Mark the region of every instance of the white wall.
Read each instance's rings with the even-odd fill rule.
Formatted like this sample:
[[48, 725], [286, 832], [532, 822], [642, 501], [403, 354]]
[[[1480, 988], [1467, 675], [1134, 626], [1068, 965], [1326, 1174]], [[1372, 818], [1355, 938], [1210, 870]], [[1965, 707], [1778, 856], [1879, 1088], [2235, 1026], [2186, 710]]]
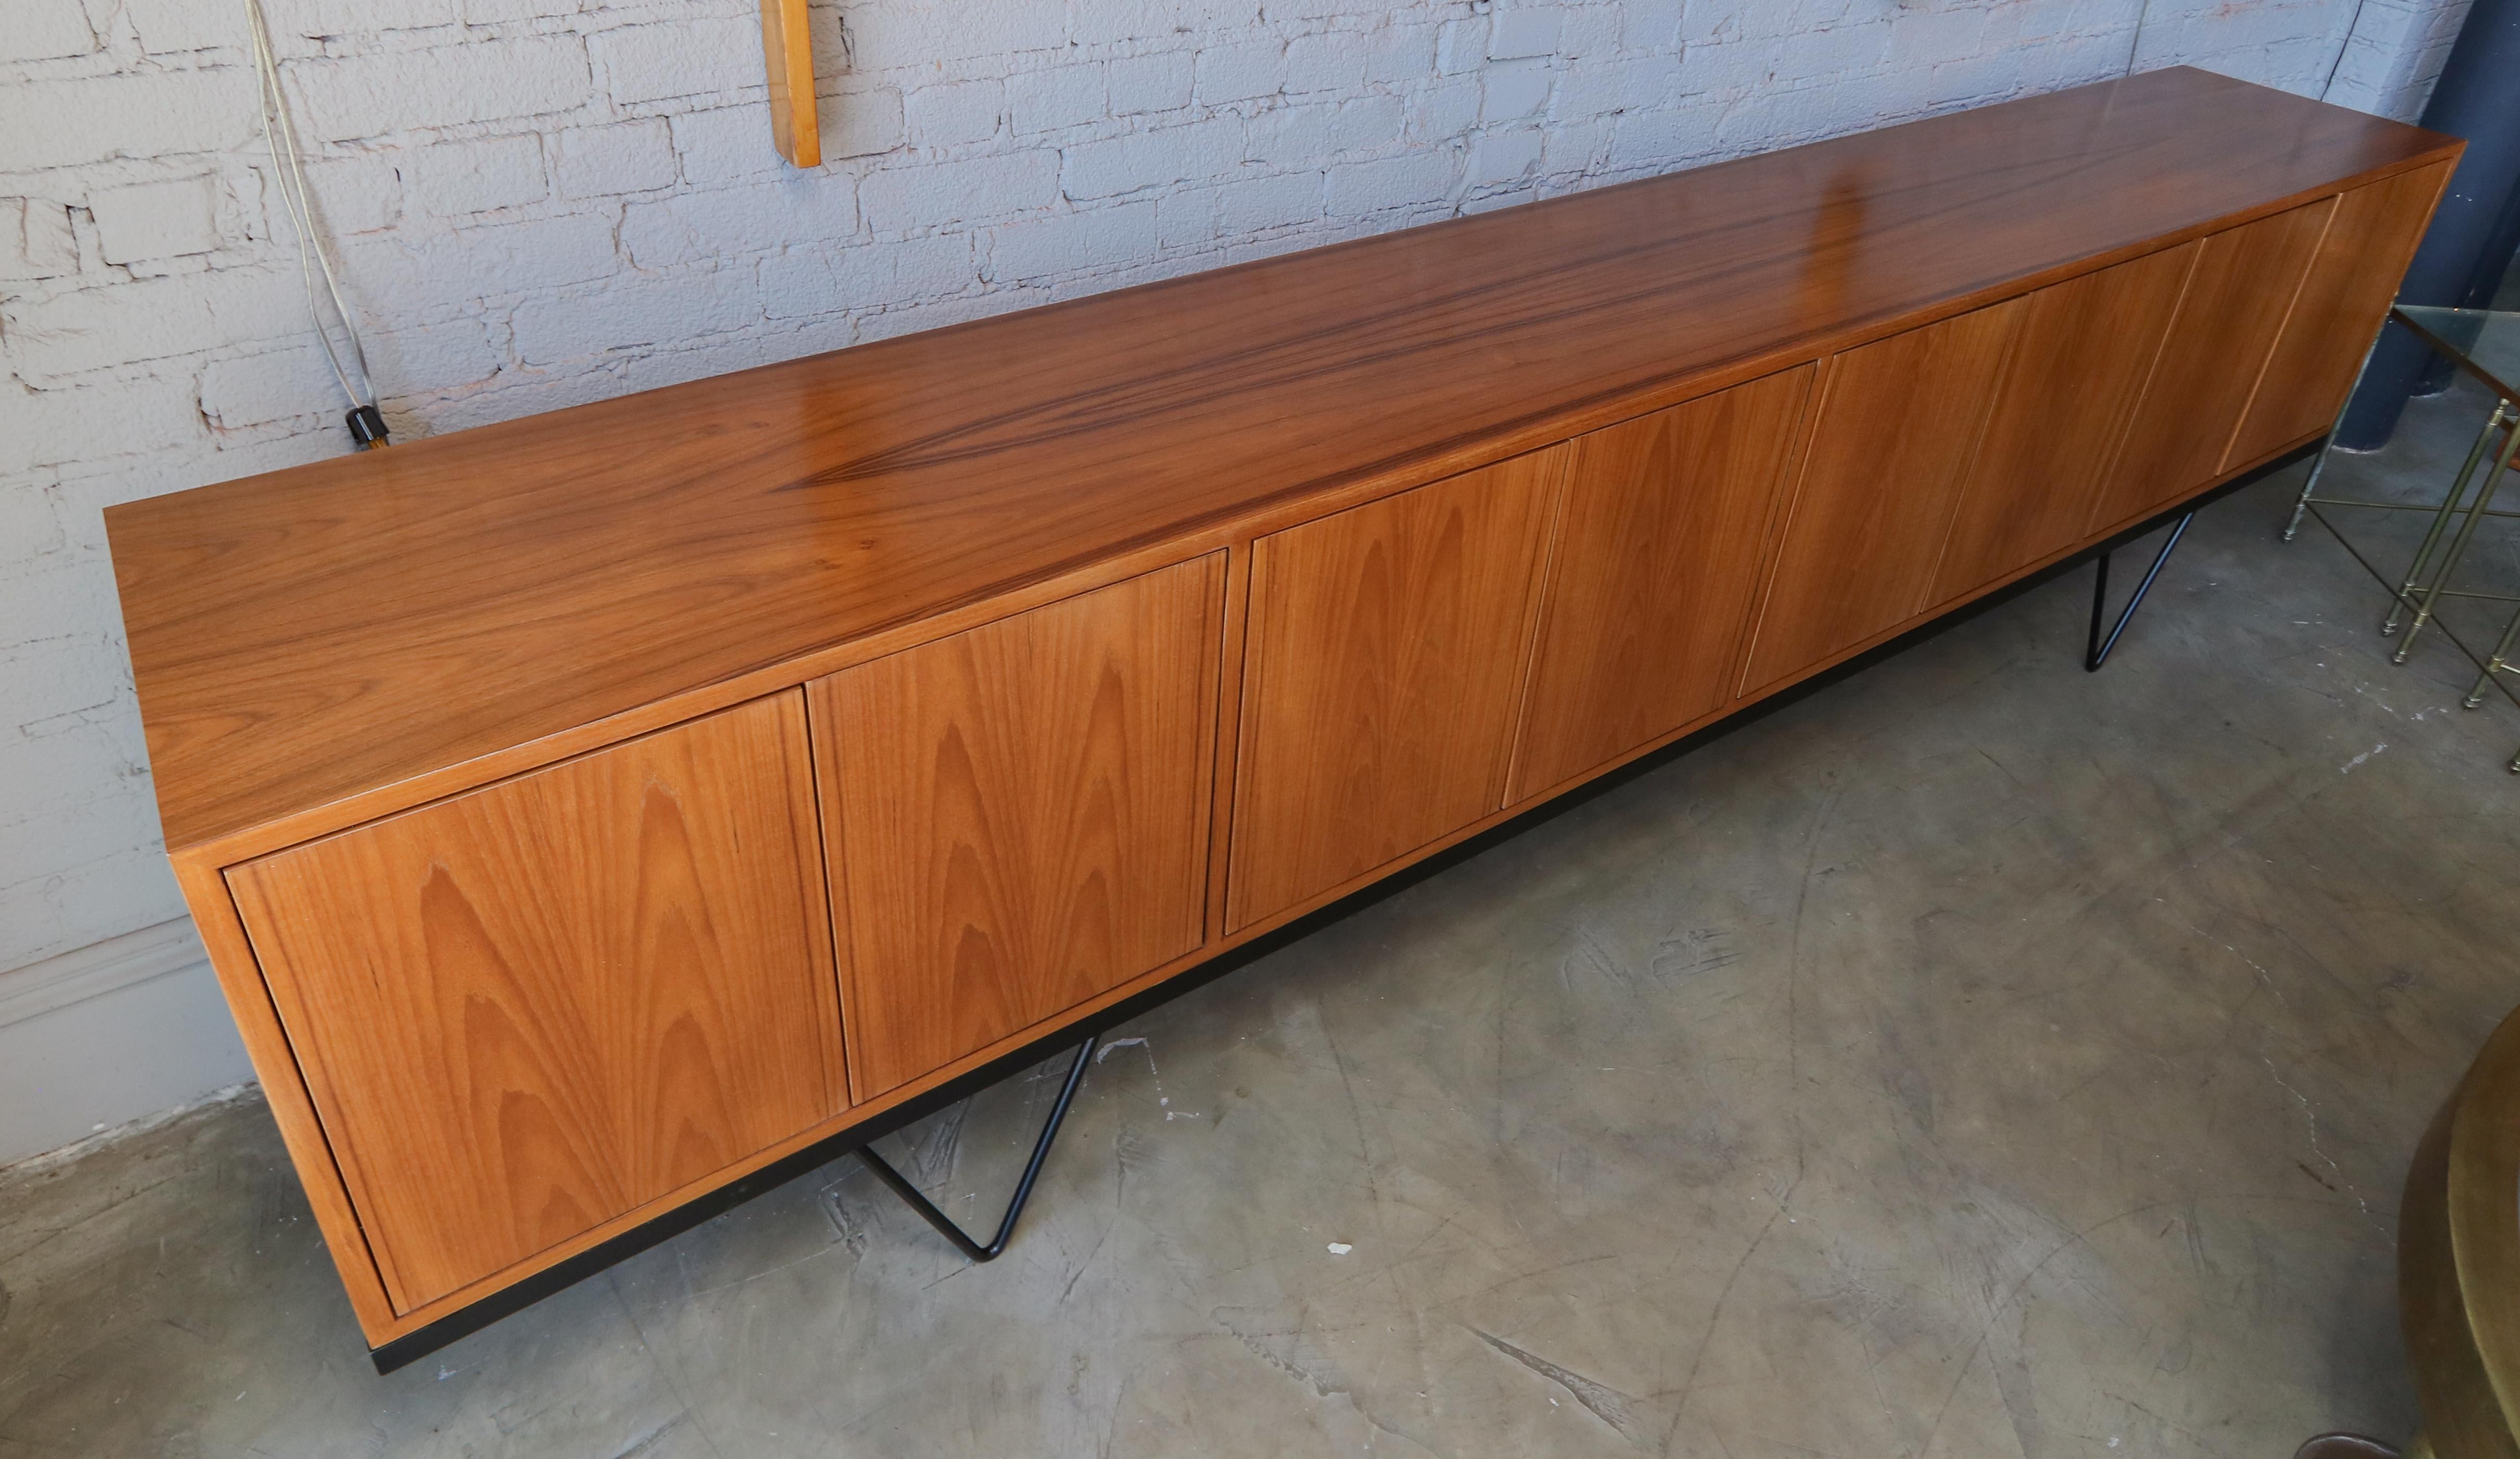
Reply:
[[[396, 434], [426, 435], [1224, 263], [2182, 61], [2402, 116], [2419, 106], [2465, 0], [859, 0], [815, 12], [827, 165], [803, 175], [769, 150], [753, 0], [268, 0], [322, 214], [338, 246]], [[0, 34], [0, 990], [75, 977], [78, 950], [138, 929], [180, 944], [181, 906], [162, 862], [99, 513], [109, 504], [315, 459], [345, 449], [335, 389], [312, 348], [294, 254], [258, 137], [240, 0], [10, 0]], [[234, 1071], [234, 1036], [206, 1010], [198, 969], [116, 993], [120, 1012], [0, 1022], [0, 1108], [39, 1112], [0, 1127], [0, 1160], [145, 1111], [175, 1067], [192, 1083]], [[10, 1043], [50, 1048], [155, 1017], [158, 1039], [195, 1028], [190, 1063], [99, 1047], [76, 1092], [33, 1090]]]
[[168, 921], [74, 950], [0, 978], [0, 1165], [82, 1139], [252, 1079], [251, 1069], [188, 921]]
[[2331, 80], [2319, 89], [2324, 101], [2405, 120], [2414, 120], [2431, 93], [2469, 7], [2465, 0], [2446, 4], [2436, 0], [2366, 0], [2353, 22], [2350, 42], [2331, 64]]

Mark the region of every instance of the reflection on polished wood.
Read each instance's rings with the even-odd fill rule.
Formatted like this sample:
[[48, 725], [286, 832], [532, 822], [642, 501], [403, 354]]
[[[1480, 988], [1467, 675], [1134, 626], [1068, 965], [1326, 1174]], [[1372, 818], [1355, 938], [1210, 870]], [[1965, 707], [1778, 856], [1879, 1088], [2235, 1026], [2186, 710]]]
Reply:
[[396, 1309], [404, 1311], [524, 1259], [806, 1127], [844, 1107], [836, 1009], [801, 695], [792, 690], [234, 868], [228, 879]]
[[1058, 1012], [1197, 946], [1202, 937], [1223, 559], [1213, 554], [849, 669], [812, 685], [817, 747], [837, 848], [832, 859], [834, 902], [843, 907], [844, 987], [853, 1089], [870, 1098]]
[[2192, 70], [2175, 68], [736, 374], [114, 508], [108, 520], [168, 844], [183, 849], [619, 714], [1344, 484], [1425, 481], [1819, 355], [1912, 321], [2331, 189], [2339, 181], [2442, 155], [2447, 138]]

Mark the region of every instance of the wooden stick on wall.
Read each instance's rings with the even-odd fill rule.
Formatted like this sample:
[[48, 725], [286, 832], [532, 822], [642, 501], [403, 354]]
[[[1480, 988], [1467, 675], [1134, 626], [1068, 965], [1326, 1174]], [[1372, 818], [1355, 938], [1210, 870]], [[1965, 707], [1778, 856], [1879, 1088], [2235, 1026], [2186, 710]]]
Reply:
[[782, 156], [800, 169], [819, 166], [821, 160], [814, 72], [805, 0], [759, 0], [775, 147]]

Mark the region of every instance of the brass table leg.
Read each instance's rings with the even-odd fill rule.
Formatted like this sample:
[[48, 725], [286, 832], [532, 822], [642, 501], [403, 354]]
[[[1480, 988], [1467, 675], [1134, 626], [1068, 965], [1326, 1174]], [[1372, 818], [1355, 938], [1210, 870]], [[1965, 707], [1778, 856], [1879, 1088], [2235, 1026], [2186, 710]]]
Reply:
[[[2471, 504], [2442, 561], [2441, 567], [2414, 601], [2415, 615], [2408, 627], [2406, 637], [2392, 657], [2393, 663], [2406, 663], [2415, 639], [2430, 618], [2455, 571], [2504, 476], [2520, 454], [2520, 423], [2507, 432], [2505, 445]], [[2497, 420], [2504, 415], [2508, 407], [2498, 405]], [[2440, 524], [2437, 520], [2434, 536], [2438, 534]], [[2402, 593], [2400, 604], [2408, 600]]]
[[2490, 687], [2495, 674], [2520, 668], [2512, 664], [2509, 657], [2515, 639], [2520, 637], [2520, 610], [2515, 610], [2514, 615], [2497, 643], [2480, 675], [2463, 703], [2463, 707], [2473, 709], [2481, 705]]
[[2366, 350], [2362, 366], [2358, 370], [2355, 386], [2349, 389], [2296, 502], [2280, 536], [2281, 541], [2288, 543], [2294, 540], [2306, 510], [2314, 502], [2313, 494], [2322, 476], [2335, 446], [2336, 435], [2350, 410], [2362, 378], [2378, 347], [2380, 335], [2385, 333], [2388, 320], [2384, 318], [2381, 328]]
[[2398, 592], [2380, 631], [2384, 637], [2394, 634], [2447, 525], [2463, 501], [2481, 461], [2485, 458], [2495, 432], [2505, 423], [2509, 408], [2498, 400], [2453, 481], [2452, 490], [2441, 504]]

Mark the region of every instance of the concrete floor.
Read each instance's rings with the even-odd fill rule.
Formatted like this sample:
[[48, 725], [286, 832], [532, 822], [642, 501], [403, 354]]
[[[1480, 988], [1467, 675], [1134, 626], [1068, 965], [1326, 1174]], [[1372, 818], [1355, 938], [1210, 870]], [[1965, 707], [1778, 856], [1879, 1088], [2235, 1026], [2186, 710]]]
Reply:
[[[242, 1101], [0, 1178], [0, 1456], [152, 1456], [1412, 1455], [2281, 1456], [2321, 1429], [2405, 1436], [2417, 1420], [2393, 1310], [2397, 1185], [2421, 1127], [2520, 988], [2520, 782], [2506, 773], [2520, 713], [2453, 707], [2471, 672], [2445, 641], [2393, 669], [2372, 627], [2382, 597], [2328, 534], [2273, 543], [2294, 476], [2210, 509], [2105, 673], [2079, 670], [2090, 575], [2078, 572], [1558, 818], [1126, 1028], [1095, 1069], [1010, 1256], [970, 1268], [846, 1159], [385, 1379], [374, 1375], [263, 1107]], [[924, 1126], [904, 1158], [974, 1226], [994, 1216], [1054, 1083], [1041, 1074]], [[2339, 467], [2339, 486], [2424, 466], [2474, 419], [2466, 400], [2420, 404], [2400, 448]]]

